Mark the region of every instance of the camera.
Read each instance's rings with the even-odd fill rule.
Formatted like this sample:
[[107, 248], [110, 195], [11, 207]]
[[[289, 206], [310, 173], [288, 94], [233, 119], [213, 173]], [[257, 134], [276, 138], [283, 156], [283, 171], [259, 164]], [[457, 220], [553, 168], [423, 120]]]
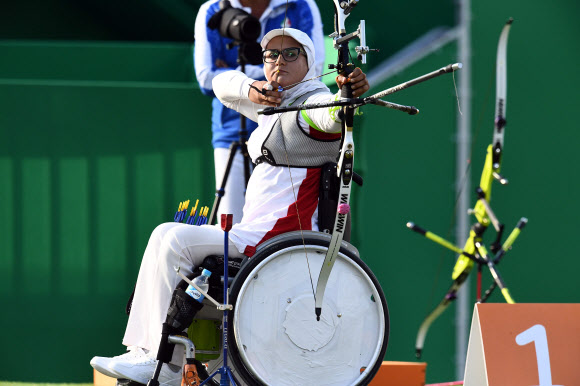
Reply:
[[239, 54], [240, 60], [250, 64], [259, 64], [262, 62], [261, 57], [261, 47], [256, 41], [261, 33], [261, 26], [259, 20], [255, 17], [240, 9], [232, 7], [230, 1], [226, 0], [220, 1], [220, 11], [213, 15], [208, 22], [209, 29], [217, 29], [222, 36], [232, 39], [235, 45], [239, 45]]

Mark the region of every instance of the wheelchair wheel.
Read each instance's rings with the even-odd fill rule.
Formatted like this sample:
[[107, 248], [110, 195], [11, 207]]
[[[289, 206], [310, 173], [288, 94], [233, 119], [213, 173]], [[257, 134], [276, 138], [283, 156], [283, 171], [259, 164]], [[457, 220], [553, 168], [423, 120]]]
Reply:
[[326, 288], [320, 321], [316, 321], [313, 294], [330, 239], [330, 235], [304, 231], [304, 242], [300, 232], [293, 232], [276, 237], [263, 244], [241, 269], [231, 286], [230, 302], [235, 308], [229, 315], [228, 343], [230, 362], [238, 378], [248, 385], [367, 385], [380, 367], [387, 348], [389, 328], [388, 310], [385, 297], [375, 276], [358, 256], [358, 251], [348, 243], [343, 242]]

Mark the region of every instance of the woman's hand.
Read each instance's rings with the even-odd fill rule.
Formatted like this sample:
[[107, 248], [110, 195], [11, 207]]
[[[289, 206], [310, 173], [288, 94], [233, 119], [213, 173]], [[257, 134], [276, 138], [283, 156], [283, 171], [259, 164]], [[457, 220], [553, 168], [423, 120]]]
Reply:
[[282, 93], [278, 91], [279, 84], [274, 81], [270, 82], [264, 81], [255, 81], [250, 87], [248, 97], [251, 101], [255, 103], [273, 107], [277, 107], [281, 102], [281, 97]]
[[342, 75], [338, 75], [335, 80], [340, 89], [345, 83], [350, 83], [353, 91], [353, 96], [358, 97], [362, 95], [370, 89], [370, 87], [365, 74], [363, 73], [361, 69], [357, 67], [353, 71], [348, 78]]

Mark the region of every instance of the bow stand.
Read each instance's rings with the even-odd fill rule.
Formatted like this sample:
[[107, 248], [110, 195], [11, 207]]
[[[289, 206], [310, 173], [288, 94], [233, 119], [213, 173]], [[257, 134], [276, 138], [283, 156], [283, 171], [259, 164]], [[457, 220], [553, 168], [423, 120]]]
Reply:
[[[470, 230], [468, 238], [462, 248], [439, 236], [422, 228], [411, 222], [407, 223], [408, 228], [458, 254], [457, 260], [453, 269], [451, 286], [439, 304], [423, 321], [417, 334], [415, 349], [417, 358], [421, 357], [425, 339], [431, 325], [457, 297], [457, 292], [466, 281], [473, 267], [477, 263], [477, 302], [485, 302], [495, 288], [499, 287], [501, 292], [507, 303], [515, 303], [504, 281], [497, 270], [496, 266], [511, 247], [528, 221], [526, 217], [521, 218], [505, 241], [501, 242], [504, 230], [504, 224], [500, 223], [490, 204], [492, 185], [493, 181], [498, 181], [502, 186], [508, 184], [508, 180], [500, 174], [506, 119], [507, 71], [507, 45], [509, 33], [513, 19], [510, 18], [503, 27], [498, 44], [496, 64], [496, 104], [494, 128], [492, 143], [488, 145], [484, 164], [479, 185], [476, 190], [477, 201], [473, 209], [468, 212], [474, 215], [476, 220]], [[493, 278], [493, 282], [487, 291], [482, 295], [481, 283], [481, 273], [484, 265], [488, 268]], [[490, 254], [483, 243], [483, 236], [490, 224], [496, 230], [496, 239], [489, 245]]]

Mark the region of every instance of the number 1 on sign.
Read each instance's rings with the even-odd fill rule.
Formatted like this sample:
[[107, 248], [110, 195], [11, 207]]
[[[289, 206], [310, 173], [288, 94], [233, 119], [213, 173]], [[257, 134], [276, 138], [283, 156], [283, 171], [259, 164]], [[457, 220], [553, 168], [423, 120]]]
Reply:
[[516, 336], [516, 341], [518, 345], [522, 346], [532, 342], [535, 342], [535, 347], [538, 370], [539, 384], [538, 386], [563, 386], [561, 385], [553, 385], [552, 380], [547, 337], [545, 328], [543, 325], [537, 324], [528, 329]]

